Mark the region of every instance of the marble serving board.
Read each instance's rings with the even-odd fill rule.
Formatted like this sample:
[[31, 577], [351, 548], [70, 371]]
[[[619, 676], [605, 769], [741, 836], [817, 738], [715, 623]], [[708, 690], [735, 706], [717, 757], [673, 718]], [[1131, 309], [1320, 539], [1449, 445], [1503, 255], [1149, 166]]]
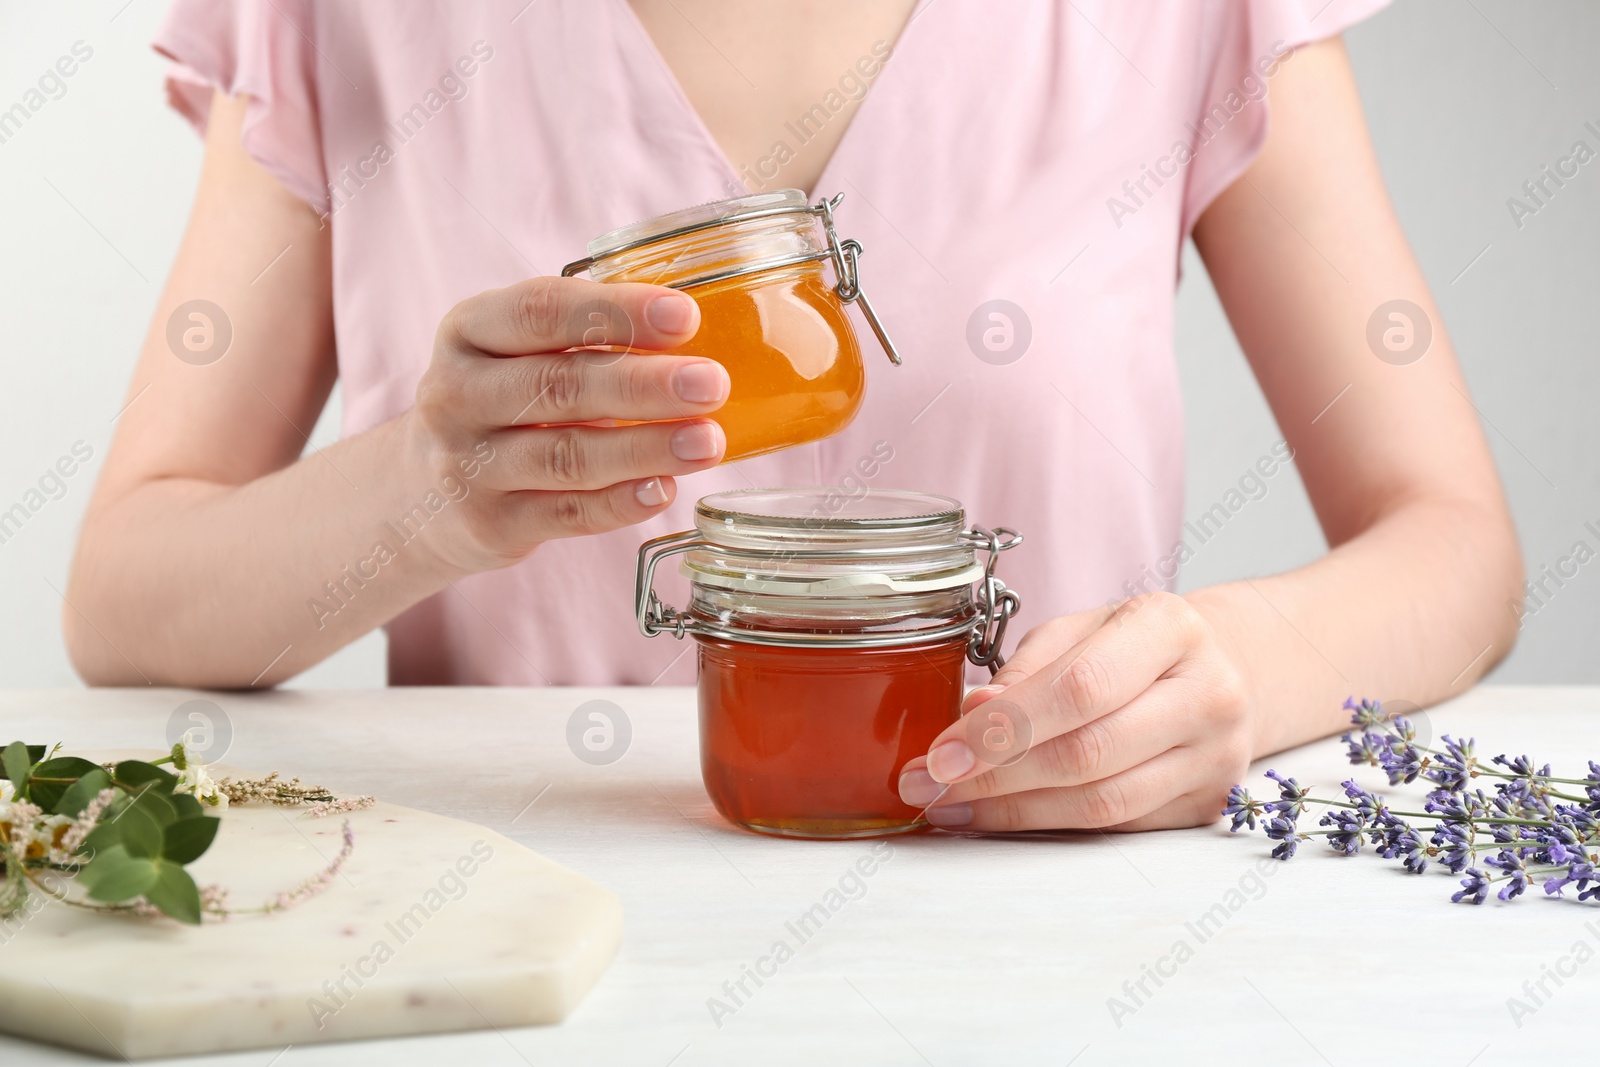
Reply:
[[190, 927], [169, 920], [100, 915], [34, 897], [23, 913], [0, 925], [0, 1030], [125, 1060], [389, 1036], [561, 1022], [597, 981], [621, 942], [621, 905], [614, 893], [502, 836], [476, 825], [382, 802], [347, 815], [311, 819], [301, 809], [237, 804], [225, 812], [216, 842], [190, 869], [198, 883], [226, 886], [232, 908], [255, 906], [326, 869], [342, 848], [343, 820], [354, 826], [354, 848], [342, 871], [321, 893], [289, 910]]

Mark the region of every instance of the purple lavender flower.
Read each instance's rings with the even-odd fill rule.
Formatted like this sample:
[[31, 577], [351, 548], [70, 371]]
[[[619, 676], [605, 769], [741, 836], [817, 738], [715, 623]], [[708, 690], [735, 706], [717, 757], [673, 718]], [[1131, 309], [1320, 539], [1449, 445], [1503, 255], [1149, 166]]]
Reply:
[[1436, 813], [1448, 821], [1471, 822], [1478, 819], [1494, 817], [1491, 800], [1481, 791], [1455, 793], [1441, 789], [1430, 792], [1424, 807], [1425, 811]]
[[1495, 856], [1485, 860], [1485, 865], [1496, 868], [1510, 876], [1507, 884], [1496, 894], [1501, 901], [1508, 901], [1522, 894], [1530, 884], [1525, 859], [1517, 850], [1503, 850]]
[[[1505, 768], [1513, 774], [1525, 778], [1532, 777], [1535, 773], [1532, 758], [1526, 755], [1519, 756], [1512, 759], [1502, 754], [1493, 757], [1492, 762]], [[1545, 770], [1548, 776], [1548, 765]]]
[[1269, 769], [1265, 772], [1265, 776], [1277, 783], [1280, 789], [1280, 800], [1265, 803], [1266, 810], [1279, 812], [1289, 817], [1292, 824], [1306, 809], [1306, 799], [1309, 794], [1309, 789], [1300, 787], [1296, 779], [1283, 777], [1274, 770]]
[[1388, 720], [1380, 702], [1364, 698], [1359, 701], [1352, 697], [1345, 701], [1343, 707], [1353, 713], [1351, 721], [1353, 725], [1366, 729], [1383, 724]]
[[1386, 745], [1378, 754], [1379, 763], [1388, 775], [1390, 785], [1413, 782], [1429, 762], [1414, 744], [1415, 736], [1414, 726], [1405, 717], [1398, 717], [1393, 722], [1393, 733], [1382, 735]]
[[1600, 817], [1586, 808], [1575, 805], [1558, 804], [1551, 808], [1547, 807], [1544, 813], [1545, 817], [1570, 827], [1579, 835], [1587, 840], [1593, 838], [1600, 827]]
[[1281, 842], [1271, 852], [1273, 858], [1286, 861], [1294, 856], [1301, 836], [1297, 830], [1294, 818], [1286, 815], [1276, 815], [1267, 825], [1264, 832], [1268, 838]]
[[1563, 872], [1557, 874], [1546, 880], [1542, 885], [1546, 894], [1562, 896], [1562, 889], [1569, 884], [1576, 883], [1579, 890], [1578, 900], [1582, 901], [1600, 896], [1600, 874], [1590, 862], [1571, 862]]
[[1423, 776], [1452, 792], [1464, 790], [1470, 778], [1476, 777], [1476, 758], [1474, 752], [1474, 739], [1468, 739], [1464, 742], [1457, 742], [1445, 733], [1441, 738], [1446, 747], [1446, 752], [1435, 756], [1432, 766], [1425, 771]]
[[1529, 779], [1518, 778], [1498, 785], [1492, 803], [1501, 816], [1511, 818], [1543, 819], [1550, 816], [1550, 803], [1542, 793], [1536, 790]]
[[1346, 745], [1349, 762], [1353, 765], [1380, 766], [1380, 754], [1386, 749], [1387, 744], [1382, 735], [1367, 731], [1363, 732], [1358, 735], [1353, 731], [1341, 735], [1341, 741]]
[[1319, 822], [1320, 825], [1337, 827], [1336, 830], [1328, 835], [1328, 843], [1334, 850], [1346, 855], [1352, 855], [1359, 851], [1366, 826], [1365, 820], [1356, 812], [1349, 809], [1336, 809], [1323, 815]]
[[1347, 779], [1341, 783], [1347, 798], [1355, 804], [1363, 820], [1370, 822], [1375, 821], [1388, 812], [1384, 796], [1374, 794], [1362, 787], [1352, 779]]
[[1482, 904], [1486, 898], [1489, 886], [1489, 880], [1485, 874], [1476, 868], [1467, 868], [1466, 872], [1468, 877], [1461, 879], [1462, 890], [1452, 894], [1451, 900], [1456, 903], [1467, 902], [1476, 905]]
[[1600, 763], [1589, 761], [1588, 766], [1589, 772], [1584, 779], [1586, 794], [1589, 800], [1589, 806], [1600, 810]]
[[1422, 874], [1426, 869], [1428, 852], [1427, 848], [1412, 828], [1407, 825], [1396, 839], [1398, 848], [1403, 854], [1403, 864], [1408, 871], [1415, 874]]
[[1473, 829], [1472, 824], [1453, 821], [1442, 821], [1431, 836], [1431, 842], [1437, 850], [1437, 857], [1440, 863], [1453, 873], [1459, 873], [1466, 868], [1472, 859], [1471, 844]]
[[1235, 784], [1229, 791], [1227, 805], [1223, 810], [1222, 814], [1233, 817], [1230, 832], [1238, 832], [1246, 823], [1251, 830], [1256, 829], [1258, 817], [1263, 817], [1264, 811], [1262, 802], [1258, 801], [1251, 797], [1247, 789], [1241, 785]]
[[1544, 847], [1539, 854], [1541, 861], [1553, 865], [1567, 865], [1587, 862], [1589, 858], [1584, 847], [1585, 834], [1571, 821], [1555, 813], [1547, 826], [1537, 832], [1537, 839]]

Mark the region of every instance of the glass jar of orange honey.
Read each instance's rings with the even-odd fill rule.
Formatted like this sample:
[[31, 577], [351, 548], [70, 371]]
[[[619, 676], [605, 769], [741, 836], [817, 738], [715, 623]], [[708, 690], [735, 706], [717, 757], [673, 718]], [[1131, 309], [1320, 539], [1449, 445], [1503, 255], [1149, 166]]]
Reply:
[[[726, 366], [732, 383], [729, 398], [713, 416], [727, 435], [725, 461], [740, 459], [827, 437], [844, 428], [860, 409], [865, 387], [865, 371], [855, 333], [844, 311], [847, 304], [856, 303], [893, 363], [900, 364], [899, 356], [859, 284], [857, 260], [863, 249], [857, 241], [838, 239], [832, 215], [843, 194], [810, 205], [800, 190], [781, 190], [701, 205], [627, 226], [592, 240], [587, 257], [563, 267], [564, 277], [587, 270], [596, 281], [643, 282], [674, 287], [693, 295], [701, 310], [701, 326], [684, 353], [712, 358]], [[830, 285], [824, 275], [823, 264], [831, 264], [835, 281]]]
[[[737, 825], [768, 834], [815, 838], [850, 838], [907, 832], [926, 825], [921, 812], [898, 798], [899, 771], [958, 718], [967, 661], [999, 670], [1005, 626], [1021, 602], [994, 574], [998, 554], [1023, 540], [1014, 530], [967, 527], [961, 504], [945, 496], [872, 488], [848, 497], [836, 488], [741, 489], [704, 497], [695, 508], [696, 529], [655, 539], [641, 546], [636, 577], [636, 615], [644, 635], [694, 636], [699, 646], [698, 700], [703, 780], [717, 811]], [[691, 592], [686, 611], [664, 605], [654, 590], [655, 569], [664, 558], [680, 554]]]

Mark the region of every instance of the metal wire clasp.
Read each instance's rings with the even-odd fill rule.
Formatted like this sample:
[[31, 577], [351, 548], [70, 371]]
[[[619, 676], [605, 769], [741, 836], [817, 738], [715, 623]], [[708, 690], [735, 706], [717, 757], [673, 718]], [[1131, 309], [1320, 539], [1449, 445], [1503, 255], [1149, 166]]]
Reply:
[[1005, 659], [1001, 651], [1008, 620], [1020, 609], [1020, 596], [994, 575], [999, 553], [1021, 544], [1024, 538], [1016, 531], [1003, 527], [990, 530], [976, 526], [963, 532], [963, 538], [988, 552], [984, 575], [978, 595], [978, 604], [981, 614], [968, 641], [968, 658], [975, 664], [988, 666], [993, 677], [1004, 665]]
[[656, 566], [667, 557], [708, 545], [692, 530], [663, 536], [648, 541], [641, 546], [637, 559], [635, 595], [636, 619], [640, 632], [648, 638], [667, 631], [680, 640], [691, 628], [694, 621], [691, 617], [664, 603], [655, 592], [653, 582]]
[[897, 366], [902, 365], [902, 359], [873, 307], [861, 289], [859, 281], [858, 258], [864, 251], [860, 243], [851, 238], [840, 242], [836, 232], [832, 212], [844, 198], [842, 191], [831, 198], [818, 201], [809, 210], [821, 218], [837, 278], [835, 290], [843, 303], [859, 303], [864, 317], [892, 363]]

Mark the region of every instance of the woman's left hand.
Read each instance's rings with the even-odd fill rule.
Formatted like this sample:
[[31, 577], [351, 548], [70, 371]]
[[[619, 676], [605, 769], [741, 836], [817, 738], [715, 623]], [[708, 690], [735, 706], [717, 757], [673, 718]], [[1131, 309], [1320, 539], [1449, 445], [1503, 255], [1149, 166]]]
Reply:
[[1172, 593], [1158, 593], [1104, 608], [1054, 619], [1030, 632], [992, 683], [967, 695], [962, 718], [937, 737], [927, 756], [910, 760], [898, 781], [902, 800], [925, 811], [930, 824], [957, 830], [989, 832], [1054, 828], [1138, 830], [1200, 825], [1217, 819], [1229, 787], [1241, 780], [1253, 754], [1255, 710], [1241, 662], [1200, 604]]

